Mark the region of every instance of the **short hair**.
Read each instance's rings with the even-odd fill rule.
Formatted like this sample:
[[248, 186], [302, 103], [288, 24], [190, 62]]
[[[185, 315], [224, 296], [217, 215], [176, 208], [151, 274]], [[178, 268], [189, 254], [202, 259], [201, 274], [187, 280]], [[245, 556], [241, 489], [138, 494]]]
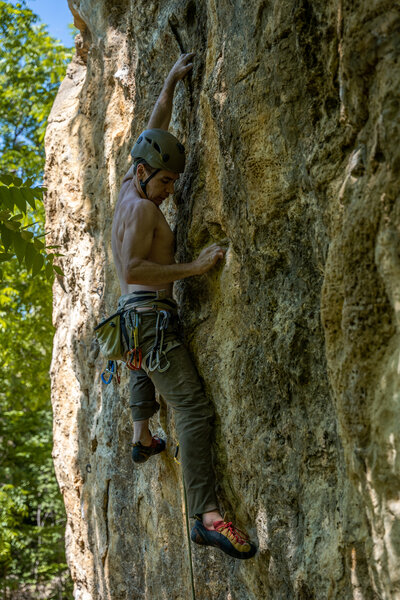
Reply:
[[151, 173], [155, 171], [156, 169], [150, 166], [145, 159], [140, 158], [136, 158], [134, 161], [133, 166], [134, 164], [134, 174], [136, 175], [138, 165], [141, 164], [143, 164], [146, 169], [147, 170]]

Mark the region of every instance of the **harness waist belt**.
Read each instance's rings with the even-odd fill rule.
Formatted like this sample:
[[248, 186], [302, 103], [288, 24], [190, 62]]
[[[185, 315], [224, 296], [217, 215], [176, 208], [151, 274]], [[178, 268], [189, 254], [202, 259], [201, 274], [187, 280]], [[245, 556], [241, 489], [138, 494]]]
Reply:
[[[171, 314], [177, 315], [177, 303], [171, 298], [166, 297], [165, 289], [160, 291], [141, 291], [133, 292], [120, 297], [117, 307], [129, 317], [130, 311], [133, 311], [142, 318], [152, 314], [157, 314], [154, 342], [150, 350], [146, 352], [143, 363], [143, 367], [151, 372], [157, 369], [161, 372], [165, 371], [169, 368], [170, 364], [167, 357], [167, 353], [174, 348], [181, 345], [181, 341], [176, 338], [168, 341], [163, 339], [167, 332]], [[148, 311], [139, 313], [134, 309], [147, 307]], [[121, 319], [123, 324], [122, 329], [125, 330], [125, 316]]]

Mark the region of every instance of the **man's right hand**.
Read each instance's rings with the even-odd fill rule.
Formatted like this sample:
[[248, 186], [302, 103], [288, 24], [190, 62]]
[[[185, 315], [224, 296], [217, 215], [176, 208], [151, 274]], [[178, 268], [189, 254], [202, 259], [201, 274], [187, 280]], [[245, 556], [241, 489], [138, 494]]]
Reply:
[[197, 274], [202, 274], [206, 272], [212, 268], [218, 261], [224, 258], [226, 251], [227, 250], [215, 243], [203, 249], [194, 263], [196, 267]]
[[173, 66], [166, 79], [162, 90], [154, 108], [147, 126], [147, 129], [157, 128], [161, 129], [168, 130], [172, 112], [172, 104], [174, 92], [177, 82], [185, 77], [187, 73], [189, 73], [193, 67], [192, 60], [196, 53], [192, 52], [190, 53], [181, 54], [179, 58]]
[[168, 78], [176, 83], [178, 81], [184, 78], [187, 73], [193, 68], [193, 63], [191, 62], [196, 53], [193, 52], [189, 53], [181, 54], [179, 58], [174, 65], [169, 73]]

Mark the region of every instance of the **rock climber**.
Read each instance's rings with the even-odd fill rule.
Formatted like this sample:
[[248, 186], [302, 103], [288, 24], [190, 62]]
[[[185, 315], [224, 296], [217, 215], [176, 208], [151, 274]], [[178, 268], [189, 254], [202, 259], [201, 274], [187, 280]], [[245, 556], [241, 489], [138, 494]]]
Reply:
[[180, 340], [177, 328], [177, 306], [172, 297], [173, 281], [205, 273], [224, 259], [225, 249], [215, 243], [205, 248], [193, 262], [176, 264], [174, 258], [174, 236], [160, 208], [164, 200], [174, 192], [174, 185], [185, 168], [185, 148], [168, 130], [171, 117], [175, 87], [192, 69], [194, 52], [181, 55], [168, 74], [145, 131], [141, 133], [132, 150], [133, 164], [123, 179], [112, 226], [112, 248], [122, 293], [118, 308], [134, 310], [140, 349], [140, 357], [135, 344], [135, 357], [130, 380], [130, 403], [134, 424], [132, 456], [135, 463], [143, 463], [153, 456], [165, 450], [165, 441], [151, 434], [148, 420], [160, 409], [155, 397], [155, 389], [174, 410], [187, 498], [189, 515], [195, 519], [191, 534], [192, 541], [204, 545], [215, 546], [234, 557], [244, 559], [254, 556], [256, 548], [247, 535], [222, 518], [216, 500], [211, 451], [213, 408], [205, 396], [196, 370], [187, 350]]

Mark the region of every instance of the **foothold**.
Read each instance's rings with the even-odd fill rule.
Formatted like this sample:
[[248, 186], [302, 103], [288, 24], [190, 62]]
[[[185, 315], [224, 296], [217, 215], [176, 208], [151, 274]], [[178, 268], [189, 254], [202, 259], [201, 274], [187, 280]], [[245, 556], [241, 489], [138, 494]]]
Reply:
[[87, 473], [91, 473], [92, 469], [90, 464], [87, 464], [86, 467], [86, 471]]
[[126, 67], [116, 71], [115, 75], [114, 73], [114, 78], [118, 81], [123, 85], [126, 85], [127, 81], [127, 77], [129, 76], [129, 69]]

